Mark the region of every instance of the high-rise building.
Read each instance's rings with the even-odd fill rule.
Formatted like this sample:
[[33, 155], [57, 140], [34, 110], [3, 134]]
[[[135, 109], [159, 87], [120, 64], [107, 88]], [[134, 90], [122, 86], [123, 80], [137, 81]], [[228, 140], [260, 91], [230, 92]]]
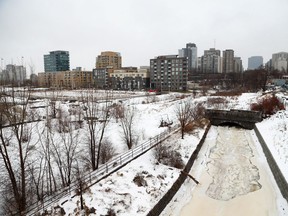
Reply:
[[223, 51], [223, 68], [222, 72], [225, 73], [229, 73], [234, 72], [234, 50], [230, 49], [228, 49]]
[[160, 90], [169, 91], [171, 90], [176, 91], [183, 90], [183, 91], [187, 90], [188, 72], [188, 67], [187, 58], [185, 57], [179, 57], [176, 55], [167, 55], [163, 56], [159, 56], [154, 58], [155, 59], [150, 59], [150, 78], [151, 88]]
[[197, 71], [197, 48], [195, 44], [193, 43], [187, 43], [186, 46], [186, 48], [183, 48], [179, 50], [179, 57], [186, 57], [188, 61], [188, 76], [192, 73]]
[[241, 57], [234, 57], [234, 72], [237, 73], [242, 73], [243, 71], [243, 67]]
[[97, 88], [102, 88], [111, 87], [112, 84], [109, 79], [111, 76], [109, 75], [115, 71], [113, 70], [120, 69], [121, 69], [122, 65], [122, 58], [120, 53], [119, 52], [105, 51], [106, 52], [101, 52], [101, 54], [97, 56], [95, 65], [96, 67], [93, 71], [93, 77]]
[[272, 54], [272, 68], [280, 71], [283, 71], [287, 72], [288, 66], [288, 53], [286, 52], [280, 52], [278, 53]]
[[49, 54], [45, 55], [44, 56], [44, 71], [47, 72], [67, 71], [71, 70], [70, 69], [69, 51], [62, 51], [58, 50], [60, 51], [51, 51]]
[[100, 56], [99, 54], [96, 59], [96, 68], [109, 68], [107, 67], [114, 69], [120, 69], [122, 66], [122, 61], [121, 54], [117, 52], [107, 51], [103, 52], [102, 51]]
[[252, 70], [257, 69], [262, 66], [263, 66], [263, 57], [261, 56], [252, 56], [248, 58], [248, 70]]
[[222, 71], [222, 63], [221, 54], [220, 50], [216, 50], [215, 48], [211, 48], [208, 50], [204, 50], [204, 54], [200, 59], [199, 57], [198, 64], [202, 66], [199, 68], [200, 72], [205, 73], [221, 73]]
[[24, 66], [20, 65], [18, 65], [8, 64], [7, 66], [6, 64], [6, 69], [2, 71], [2, 75], [1, 79], [4, 81], [9, 83], [12, 82], [20, 84], [23, 84], [26, 78], [26, 68]]

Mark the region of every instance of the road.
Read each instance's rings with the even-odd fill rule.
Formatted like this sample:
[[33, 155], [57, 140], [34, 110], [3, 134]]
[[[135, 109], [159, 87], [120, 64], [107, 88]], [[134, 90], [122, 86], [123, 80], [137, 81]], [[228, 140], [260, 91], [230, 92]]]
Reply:
[[[206, 140], [199, 156], [205, 166], [198, 180], [201, 183], [191, 191], [192, 197], [188, 204], [182, 208], [180, 216], [200, 215], [203, 216], [249, 216], [278, 215], [277, 205], [276, 185], [267, 163], [262, 154], [256, 146], [251, 135], [251, 131], [232, 127], [217, 127], [217, 138]], [[195, 169], [190, 172], [192, 176]]]

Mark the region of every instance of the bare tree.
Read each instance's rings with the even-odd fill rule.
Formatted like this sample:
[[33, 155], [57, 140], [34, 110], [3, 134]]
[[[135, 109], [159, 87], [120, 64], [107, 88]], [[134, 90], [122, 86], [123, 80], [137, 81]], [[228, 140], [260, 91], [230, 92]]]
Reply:
[[51, 125], [51, 120], [49, 116], [48, 115], [48, 109], [47, 111], [46, 122], [44, 127], [40, 129], [38, 128], [37, 127], [38, 138], [39, 136], [39, 141], [38, 141], [42, 148], [41, 151], [41, 155], [42, 153], [44, 160], [45, 158], [45, 168], [44, 170], [45, 174], [42, 174], [45, 176], [46, 180], [46, 188], [45, 190], [48, 195], [50, 195], [55, 191], [57, 190], [57, 182], [54, 174], [53, 163], [53, 155], [52, 148], [51, 146], [54, 141], [53, 133], [52, 129], [54, 128]]
[[133, 145], [136, 145], [137, 143], [137, 138], [135, 137], [133, 125], [134, 124], [136, 112], [135, 107], [129, 106], [125, 107], [122, 105], [123, 106], [122, 111], [123, 109], [123, 114], [122, 118], [120, 118], [121, 127], [122, 129], [122, 133], [123, 137], [122, 137], [128, 148], [129, 149], [131, 149]]
[[57, 116], [57, 115], [59, 108], [57, 105], [57, 101], [59, 101], [60, 96], [61, 96], [59, 91], [58, 91], [54, 89], [48, 94], [46, 94], [46, 98], [48, 98], [48, 103], [49, 101], [48, 106], [50, 107], [49, 111], [49, 115], [53, 118], [56, 118]]
[[110, 108], [109, 104], [112, 96], [111, 92], [107, 91], [102, 99], [101, 105], [97, 97], [97, 92], [90, 88], [87, 92], [82, 95], [82, 100], [84, 104], [84, 117], [87, 121], [88, 129], [89, 144], [88, 145], [89, 149], [88, 151], [90, 156], [89, 161], [93, 170], [98, 169], [100, 160], [100, 155], [102, 143], [104, 136], [105, 131], [107, 127], [110, 117]]
[[112, 116], [116, 119], [116, 123], [118, 123], [118, 120], [122, 118], [123, 118], [124, 112], [124, 107], [120, 104], [115, 104], [117, 103], [113, 104], [111, 111], [110, 111]]
[[57, 124], [63, 125], [58, 127], [63, 129], [61, 129], [60, 137], [62, 137], [57, 141], [52, 142], [51, 145], [53, 149], [53, 157], [57, 165], [61, 179], [63, 188], [64, 187], [70, 185], [72, 176], [72, 165], [75, 160], [76, 160], [77, 156], [78, 139], [79, 135], [79, 131], [75, 130], [74, 129], [73, 124], [69, 121], [68, 116], [64, 115], [62, 110], [58, 112], [63, 114], [57, 118], [59, 118], [59, 123]]
[[191, 120], [196, 121], [194, 120], [199, 120], [205, 117], [205, 108], [203, 102], [195, 104], [191, 110]]
[[33, 163], [29, 164], [28, 169], [30, 173], [32, 182], [32, 192], [36, 193], [37, 201], [43, 201], [43, 200], [45, 193], [44, 188], [45, 170], [47, 166], [45, 165], [47, 164], [42, 154], [39, 159], [39, 162], [38, 160]]
[[1, 120], [6, 119], [7, 125], [5, 128], [1, 124], [0, 131], [0, 155], [4, 163], [4, 166], [9, 178], [9, 186], [13, 195], [9, 201], [10, 207], [9, 211], [15, 211], [21, 215], [26, 208], [27, 200], [27, 180], [28, 176], [27, 169], [27, 162], [29, 159], [30, 153], [33, 146], [30, 137], [31, 129], [28, 128], [26, 121], [27, 118], [28, 102], [30, 95], [30, 91], [24, 88], [16, 94], [13, 88], [12, 88], [8, 95], [0, 93], [0, 98], [1, 114], [0, 112]]
[[192, 105], [191, 101], [188, 98], [187, 100], [183, 100], [177, 105], [175, 110], [176, 116], [180, 124], [181, 130], [181, 138], [184, 139], [185, 126], [191, 121], [191, 117]]

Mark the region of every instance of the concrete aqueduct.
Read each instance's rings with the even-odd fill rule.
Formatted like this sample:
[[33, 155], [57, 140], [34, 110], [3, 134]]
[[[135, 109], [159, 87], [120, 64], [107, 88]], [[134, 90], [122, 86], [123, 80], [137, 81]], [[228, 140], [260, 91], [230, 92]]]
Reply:
[[229, 110], [221, 110], [207, 109], [206, 112], [206, 116], [209, 118], [212, 125], [219, 126], [223, 125], [230, 124], [238, 125], [246, 129], [253, 129], [255, 125], [255, 123], [262, 121], [261, 112], [242, 110], [237, 110], [233, 109]]

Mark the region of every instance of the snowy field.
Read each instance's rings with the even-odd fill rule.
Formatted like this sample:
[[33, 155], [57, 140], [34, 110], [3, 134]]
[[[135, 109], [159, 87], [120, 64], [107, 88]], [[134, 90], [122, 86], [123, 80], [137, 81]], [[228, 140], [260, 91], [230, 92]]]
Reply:
[[[178, 176], [180, 170], [175, 168], [158, 163], [155, 158], [154, 151], [152, 150], [140, 157], [115, 173], [92, 187], [83, 195], [86, 208], [95, 208], [95, 212], [89, 215], [105, 215], [112, 211], [119, 215], [146, 215], [162, 196], [171, 186]], [[256, 102], [257, 98], [261, 94], [251, 93], [247, 93], [240, 96], [226, 97], [211, 96], [211, 97], [199, 95], [195, 98], [186, 94], [174, 93], [159, 95], [148, 94], [144, 92], [113, 92], [113, 97], [110, 103], [120, 103], [125, 106], [134, 107], [136, 111], [135, 121], [133, 127], [139, 144], [164, 131], [167, 128], [159, 128], [160, 121], [167, 118], [175, 124], [177, 120], [175, 112], [176, 107], [184, 100], [191, 100], [194, 104], [203, 103], [206, 108], [227, 109], [249, 109], [251, 103]], [[33, 109], [35, 117], [43, 118], [47, 113], [49, 108], [49, 98], [57, 98], [57, 106], [64, 110], [68, 119], [74, 120], [78, 117], [68, 114], [76, 107], [84, 107], [80, 99], [83, 95], [83, 91], [64, 91], [58, 92], [48, 91], [34, 92], [33, 96], [36, 100], [30, 105], [37, 108]], [[278, 162], [284, 171], [287, 166], [287, 132], [287, 117], [279, 117], [274, 116], [258, 124], [260, 131], [269, 130], [273, 136], [264, 137], [265, 140], [270, 139], [275, 146], [272, 154], [280, 154], [282, 159]], [[198, 128], [188, 135], [182, 141], [180, 133], [174, 135], [164, 142], [167, 145], [180, 153], [183, 161], [187, 161], [198, 143], [205, 129]], [[115, 156], [127, 151], [127, 147], [122, 138], [120, 124], [115, 118], [111, 118], [105, 132], [105, 139], [109, 140], [115, 149]], [[43, 121], [29, 124], [34, 131], [32, 141], [36, 146], [31, 161], [37, 164], [42, 153], [41, 146], [37, 137], [43, 130], [46, 124], [45, 118]], [[82, 127], [77, 129], [77, 155], [87, 157], [86, 145], [87, 141], [87, 124]], [[61, 200], [69, 200], [61, 206], [65, 211], [67, 215], [78, 215], [80, 211], [79, 195], [73, 198], [65, 197]], [[171, 215], [177, 215], [185, 204], [192, 196], [184, 193], [174, 202], [178, 205], [170, 207], [173, 211]], [[53, 139], [61, 144], [61, 134], [54, 130]], [[198, 169], [193, 171], [196, 178], [200, 176], [202, 166], [198, 166]], [[142, 185], [138, 186], [135, 182], [135, 178], [140, 176], [143, 180]], [[195, 187], [191, 184], [185, 183], [183, 189], [192, 189]], [[206, 139], [215, 139], [212, 131]], [[59, 174], [55, 163], [54, 167], [57, 179]], [[195, 166], [199, 165], [202, 161], [197, 161]], [[104, 95], [103, 92], [97, 92], [98, 95]], [[4, 170], [1, 168], [1, 175], [4, 175]], [[276, 139], [280, 132], [281, 139]], [[55, 119], [55, 127], [58, 125]], [[11, 153], [13, 150], [13, 146], [11, 146]], [[80, 101], [70, 101], [71, 99]], [[55, 202], [55, 207], [59, 204]]]

